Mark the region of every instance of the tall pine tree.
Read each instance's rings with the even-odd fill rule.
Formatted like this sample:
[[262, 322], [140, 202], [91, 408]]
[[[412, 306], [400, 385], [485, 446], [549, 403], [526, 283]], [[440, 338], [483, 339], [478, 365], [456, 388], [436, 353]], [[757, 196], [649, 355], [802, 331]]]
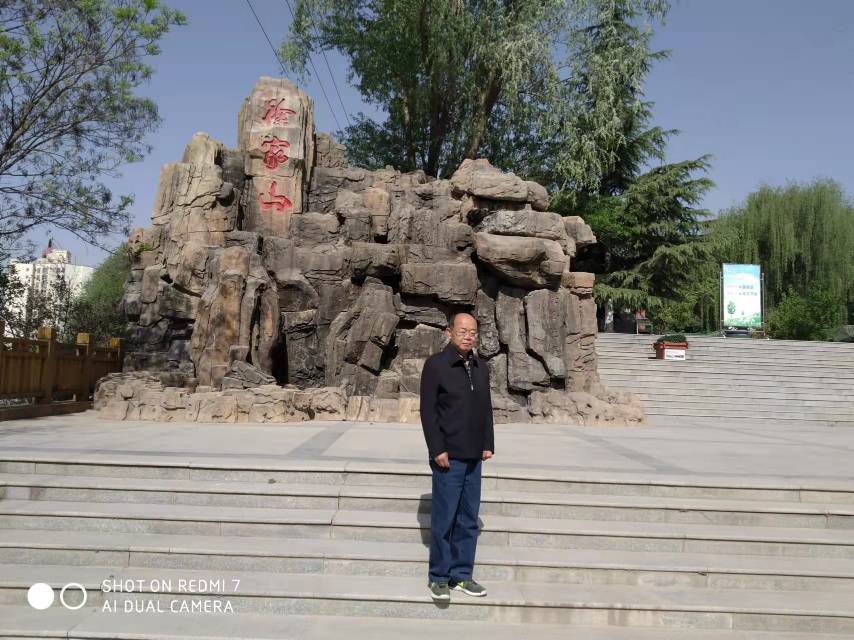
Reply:
[[[651, 125], [653, 103], [644, 99], [643, 86], [653, 64], [667, 57], [668, 52], [651, 49], [652, 30], [637, 24], [641, 16], [632, 4], [621, 0], [599, 0], [595, 20], [578, 35], [571, 80], [575, 137], [564, 142], [575, 153], [595, 144], [603, 161], [596, 176], [573, 173], [569, 168], [577, 165], [557, 166], [553, 184], [563, 187], [554, 198], [558, 211], [581, 214], [595, 231], [599, 243], [579, 254], [574, 269], [597, 273], [596, 297], [600, 303], [611, 300], [617, 308], [647, 309], [654, 315], [664, 301], [677, 295], [679, 288], [693, 276], [705, 253], [705, 244], [701, 242], [700, 221], [707, 212], [697, 207], [713, 182], [703, 175], [709, 167], [709, 156], [675, 163], [665, 163], [667, 139], [678, 132]], [[605, 137], [598, 135], [600, 122], [607, 120], [619, 123], [618, 134]]]

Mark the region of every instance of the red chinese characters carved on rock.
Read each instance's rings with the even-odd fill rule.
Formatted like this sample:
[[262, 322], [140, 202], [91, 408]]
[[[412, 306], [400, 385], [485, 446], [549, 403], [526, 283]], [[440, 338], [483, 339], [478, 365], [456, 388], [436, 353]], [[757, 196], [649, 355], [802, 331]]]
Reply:
[[267, 136], [262, 142], [260, 146], [264, 152], [263, 161], [266, 167], [271, 170], [275, 170], [280, 165], [288, 161], [289, 157], [286, 153], [290, 151], [290, 146], [287, 141], [281, 140], [275, 136]]
[[[272, 181], [268, 193], [258, 193], [260, 206], [261, 209], [273, 209], [279, 211], [286, 211], [292, 207], [292, 203], [285, 195], [276, 193], [277, 185], [277, 181]], [[263, 199], [265, 196], [269, 196], [268, 200]]]
[[290, 116], [297, 115], [297, 112], [287, 108], [282, 108], [281, 105], [284, 100], [284, 98], [278, 100], [274, 99], [269, 100], [267, 111], [263, 117], [263, 121], [269, 125], [278, 125], [283, 126], [288, 125]]

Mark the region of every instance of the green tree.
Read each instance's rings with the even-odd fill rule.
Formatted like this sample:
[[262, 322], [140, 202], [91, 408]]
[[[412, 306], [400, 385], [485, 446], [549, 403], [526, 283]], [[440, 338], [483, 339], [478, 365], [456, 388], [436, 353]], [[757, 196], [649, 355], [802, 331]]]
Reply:
[[25, 338], [32, 337], [41, 326], [49, 326], [57, 328], [57, 339], [68, 340], [68, 327], [74, 315], [75, 292], [62, 273], [57, 273], [47, 289], [38, 290], [29, 283], [21, 281], [20, 276], [7, 272], [3, 285], [2, 315], [7, 332], [12, 336]]
[[[368, 102], [381, 108], [388, 116], [378, 124], [361, 115], [342, 134], [354, 162], [366, 166], [389, 163], [405, 170], [421, 168], [431, 175], [449, 175], [464, 158], [485, 157], [504, 167], [528, 152], [535, 152], [526, 169], [514, 168], [529, 177], [548, 175], [558, 184], [570, 180], [593, 188], [611, 162], [612, 139], [622, 136], [622, 125], [605, 110], [588, 113], [588, 128], [583, 141], [569, 149], [562, 141], [576, 138], [578, 121], [576, 87], [568, 77], [585, 27], [616, 0], [298, 0], [290, 32], [280, 51], [287, 66], [299, 77], [305, 76], [309, 54], [324, 50], [338, 50], [350, 63], [350, 77]], [[668, 8], [667, 0], [619, 0], [637, 16], [662, 17]]]
[[[837, 326], [854, 321], [854, 207], [839, 185], [829, 180], [819, 180], [809, 184], [791, 184], [785, 187], [764, 186], [748, 196], [744, 203], [701, 225], [706, 257], [679, 290], [674, 302], [667, 302], [665, 306], [681, 305], [685, 307], [684, 324], [673, 324], [674, 328], [707, 331], [719, 328], [719, 279], [722, 262], [761, 264], [765, 280], [766, 325], [772, 337], [798, 339], [823, 339]], [[669, 308], [670, 317], [677, 315]]]
[[4, 333], [17, 337], [23, 337], [22, 326], [23, 315], [20, 311], [18, 301], [26, 300], [27, 286], [14, 273], [5, 261], [0, 274], [0, 319], [3, 323]]
[[[596, 165], [572, 162], [557, 165], [552, 185], [560, 186], [560, 176], [565, 186], [553, 197], [553, 207], [562, 214], [580, 213], [593, 229], [599, 242], [578, 255], [574, 268], [597, 273], [596, 296], [598, 302], [612, 301], [617, 308], [646, 309], [655, 322], [666, 324], [686, 315], [672, 306], [682, 286], [694, 278], [708, 250], [702, 239], [700, 219], [708, 213], [697, 206], [713, 183], [703, 175], [710, 165], [708, 156], [675, 163], [663, 163], [668, 138], [679, 132], [651, 125], [653, 103], [644, 99], [643, 84], [654, 63], [668, 57], [668, 52], [651, 50], [652, 30], [640, 26], [637, 6], [623, 0], [603, 0], [594, 19], [576, 39], [578, 46], [571, 75], [573, 126], [578, 135], [561, 141], [570, 154], [581, 154], [586, 147], [597, 147], [601, 163]], [[617, 134], [602, 136], [599, 123], [607, 119], [613, 122]], [[586, 175], [575, 169], [584, 166], [593, 173]], [[671, 304], [666, 314], [663, 305]], [[696, 299], [700, 305], [705, 296]]]
[[9, 246], [30, 230], [43, 224], [63, 228], [94, 244], [102, 234], [126, 229], [132, 197], [123, 195], [116, 198], [102, 182], [123, 163], [138, 160], [149, 150], [143, 138], [160, 122], [154, 102], [133, 93], [153, 73], [145, 58], [159, 54], [157, 42], [172, 26], [185, 23], [182, 14], [159, 4], [158, 0], [11, 0], [0, 3], [0, 199], [0, 245]]
[[130, 273], [131, 261], [127, 251], [127, 247], [123, 244], [110, 255], [97, 267], [79, 295], [74, 301], [70, 315], [67, 333], [72, 339], [80, 332], [90, 333], [94, 342], [103, 343], [112, 337], [123, 337], [126, 329], [126, 320], [120, 305], [124, 291], [124, 285]]
[[844, 323], [845, 318], [838, 294], [819, 288], [814, 288], [804, 295], [791, 290], [785, 294], [770, 315], [768, 322], [769, 333], [772, 337], [781, 339], [816, 340], [828, 340], [836, 328]]
[[[597, 272], [597, 301], [613, 300], [620, 307], [656, 309], [671, 299], [702, 265], [706, 251], [699, 220], [708, 213], [697, 207], [712, 181], [702, 175], [709, 167], [708, 156], [665, 165], [666, 140], [677, 132], [651, 125], [653, 103], [643, 99], [643, 84], [652, 65], [668, 53], [651, 50], [651, 23], [663, 19], [670, 4], [664, 0], [465, 1], [300, 0], [282, 55], [291, 69], [302, 75], [311, 52], [335, 48], [351, 62], [350, 75], [366, 100], [382, 108], [388, 117], [380, 124], [360, 114], [343, 135], [353, 162], [371, 167], [392, 164], [403, 169], [421, 168], [431, 175], [449, 175], [463, 158], [478, 156], [546, 185], [553, 192], [552, 209], [566, 215], [580, 213], [595, 230], [600, 244], [578, 256], [574, 269]], [[701, 294], [696, 304], [709, 306], [708, 293]]]
[[789, 291], [806, 296], [811, 289], [820, 289], [835, 297], [842, 308], [854, 298], [854, 208], [838, 184], [830, 180], [819, 180], [807, 185], [791, 184], [785, 187], [764, 186], [747, 197], [745, 204], [725, 212], [714, 224], [720, 257], [726, 262], [761, 264], [764, 271], [768, 306], [775, 307]]
[[785, 187], [764, 186], [748, 196], [744, 204], [729, 210], [709, 224], [708, 241], [713, 248], [708, 267], [717, 270], [723, 262], [760, 264], [764, 273], [769, 329], [774, 337], [821, 339], [832, 329], [842, 324], [854, 322], [850, 311], [854, 306], [854, 207], [838, 184], [830, 180], [819, 180], [809, 184], [791, 184]]
[[120, 306], [124, 289], [124, 284], [130, 272], [131, 262], [124, 243], [105, 259], [94, 271], [91, 277], [81, 289], [76, 290], [62, 274], [57, 274], [50, 287], [42, 291], [37, 291], [27, 282], [23, 282], [6, 267], [0, 274], [0, 316], [10, 334], [17, 337], [31, 337], [40, 326], [52, 326], [57, 330], [57, 340], [72, 344], [80, 332], [90, 333], [96, 343], [102, 343], [111, 337], [120, 337], [124, 335], [126, 322]]

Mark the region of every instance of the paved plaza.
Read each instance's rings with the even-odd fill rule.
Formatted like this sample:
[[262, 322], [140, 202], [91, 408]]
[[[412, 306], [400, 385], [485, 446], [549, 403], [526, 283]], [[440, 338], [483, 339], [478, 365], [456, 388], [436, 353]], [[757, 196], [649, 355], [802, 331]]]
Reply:
[[[273, 424], [161, 423], [105, 420], [91, 413], [0, 423], [0, 638], [207, 640], [230, 638], [316, 640], [341, 637], [342, 624], [352, 640], [392, 637], [434, 638], [437, 633], [503, 640], [533, 632], [545, 640], [838, 640], [854, 637], [854, 464], [854, 429], [769, 421], [758, 422], [658, 416], [644, 426], [496, 425], [496, 456], [485, 465], [476, 574], [490, 589], [486, 599], [454, 595], [449, 606], [431, 602], [425, 580], [431, 503], [429, 469], [420, 424], [317, 422]], [[55, 604], [42, 611], [27, 605], [29, 588], [41, 582], [57, 592], [73, 582], [87, 593], [75, 611]], [[102, 585], [109, 578], [141, 584], [139, 593], [110, 594]], [[171, 583], [183, 580], [217, 586], [189, 595]], [[210, 604], [234, 609], [192, 610]], [[169, 609], [177, 602], [190, 611]]]
[[[738, 422], [730, 420], [684, 422], [662, 417], [652, 424], [629, 427], [592, 427], [538, 424], [496, 425], [496, 456], [485, 465], [485, 473], [639, 481], [678, 481], [771, 485], [789, 484], [854, 489], [854, 429], [787, 424]], [[269, 424], [215, 424], [106, 421], [91, 412], [33, 420], [12, 421], [0, 424], [0, 448], [5, 459], [38, 457], [78, 461], [122, 461], [132, 464], [268, 467], [304, 461], [336, 468], [363, 469], [367, 467], [395, 465], [428, 470], [426, 449], [419, 424], [328, 422]]]

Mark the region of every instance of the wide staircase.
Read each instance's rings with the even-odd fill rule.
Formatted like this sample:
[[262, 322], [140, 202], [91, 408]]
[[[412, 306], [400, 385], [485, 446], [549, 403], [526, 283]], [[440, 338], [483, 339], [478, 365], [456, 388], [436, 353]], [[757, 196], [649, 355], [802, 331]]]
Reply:
[[[0, 453], [0, 637], [169, 639], [184, 638], [481, 638], [514, 640], [523, 637], [599, 640], [837, 640], [854, 636], [854, 488], [693, 480], [688, 476], [678, 481], [571, 477], [553, 472], [485, 474], [477, 575], [490, 594], [479, 600], [454, 591], [451, 604], [435, 606], [425, 590], [430, 479], [422, 466], [303, 460], [269, 467], [236, 462], [228, 467], [195, 462], [80, 460]], [[42, 612], [26, 605], [29, 586], [42, 582], [64, 592], [70, 607], [87, 602], [77, 611], [56, 604]]]
[[854, 427], [854, 344], [711, 337], [690, 337], [686, 361], [655, 360], [652, 345], [657, 336], [604, 333], [598, 336], [596, 345], [601, 378], [608, 387], [636, 392], [643, 399], [647, 414], [656, 423], [687, 421], [699, 423], [705, 420], [726, 421], [748, 420], [754, 422], [783, 421], [825, 426]]

